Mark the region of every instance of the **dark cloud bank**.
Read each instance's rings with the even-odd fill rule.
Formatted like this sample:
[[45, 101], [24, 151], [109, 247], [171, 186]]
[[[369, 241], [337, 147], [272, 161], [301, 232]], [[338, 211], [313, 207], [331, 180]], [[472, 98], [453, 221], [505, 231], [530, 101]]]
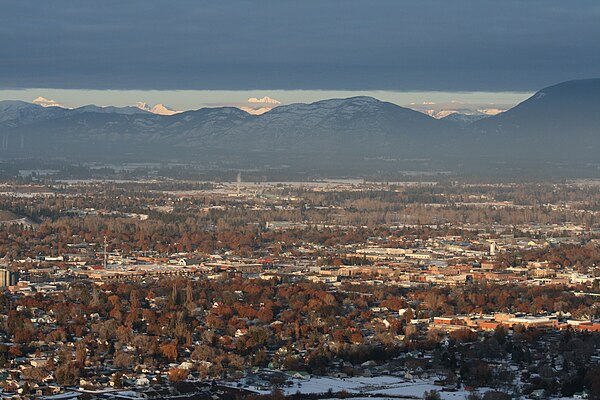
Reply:
[[600, 7], [596, 0], [567, 2], [547, 0], [517, 1], [322, 1], [157, 1], [39, 1], [7, 0], [2, 2], [0, 13], [0, 88], [47, 87], [52, 88], [125, 89], [276, 89], [423, 90], [463, 91], [480, 90], [532, 90], [561, 81], [600, 75]]

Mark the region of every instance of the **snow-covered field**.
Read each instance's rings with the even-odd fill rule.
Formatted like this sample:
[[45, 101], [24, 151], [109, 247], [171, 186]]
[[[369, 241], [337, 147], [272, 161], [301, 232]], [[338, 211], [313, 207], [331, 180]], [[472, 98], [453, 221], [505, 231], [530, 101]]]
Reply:
[[[459, 399], [464, 400], [469, 392], [462, 390], [454, 392], [443, 392], [442, 387], [434, 385], [431, 380], [408, 380], [397, 377], [389, 376], [379, 376], [377, 377], [360, 377], [344, 378], [322, 377], [311, 377], [307, 379], [292, 378], [293, 385], [289, 386], [285, 386], [281, 389], [286, 395], [290, 395], [298, 393], [307, 394], [317, 394], [326, 393], [331, 390], [333, 393], [344, 391], [355, 395], [365, 394], [371, 400], [377, 399], [372, 395], [380, 395], [381, 399], [397, 397], [416, 398], [422, 398], [425, 391], [438, 390], [442, 399]], [[250, 387], [244, 388], [265, 394], [270, 392]]]

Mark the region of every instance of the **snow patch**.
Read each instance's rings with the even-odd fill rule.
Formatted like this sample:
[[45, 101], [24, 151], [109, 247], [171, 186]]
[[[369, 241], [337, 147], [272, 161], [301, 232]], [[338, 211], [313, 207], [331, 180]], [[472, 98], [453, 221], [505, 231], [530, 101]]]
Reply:
[[243, 106], [238, 108], [250, 114], [255, 115], [261, 115], [273, 109], [270, 107], [262, 107], [256, 108]]

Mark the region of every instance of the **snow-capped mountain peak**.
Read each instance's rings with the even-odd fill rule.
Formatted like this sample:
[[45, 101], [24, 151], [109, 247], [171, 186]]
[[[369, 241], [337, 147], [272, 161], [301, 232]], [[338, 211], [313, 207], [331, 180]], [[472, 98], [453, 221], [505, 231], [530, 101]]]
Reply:
[[164, 115], [171, 115], [176, 114], [180, 112], [170, 108], [162, 104], [158, 104], [153, 107], [152, 106], [151, 112], [155, 114]]
[[237, 107], [242, 110], [252, 115], [260, 115], [270, 111], [281, 104], [281, 102], [272, 98], [265, 96], [259, 99], [255, 97], [249, 98], [246, 103], [246, 105], [241, 105]]
[[150, 105], [144, 102], [136, 102], [135, 107], [148, 112], [159, 115], [173, 115], [181, 112], [182, 111], [177, 111], [163, 104], [157, 104], [151, 107]]
[[133, 105], [136, 107], [142, 110], [146, 111], [150, 111], [151, 108], [147, 103], [143, 102], [137, 102]]
[[31, 102], [34, 104], [39, 105], [43, 107], [54, 107], [67, 108], [62, 105], [54, 100], [47, 99], [41, 96], [38, 97]]
[[267, 96], [264, 96], [264, 97], [260, 99], [256, 98], [250, 98], [248, 99], [248, 103], [259, 103], [272, 104], [276, 105], [281, 104], [280, 101], [273, 99]]

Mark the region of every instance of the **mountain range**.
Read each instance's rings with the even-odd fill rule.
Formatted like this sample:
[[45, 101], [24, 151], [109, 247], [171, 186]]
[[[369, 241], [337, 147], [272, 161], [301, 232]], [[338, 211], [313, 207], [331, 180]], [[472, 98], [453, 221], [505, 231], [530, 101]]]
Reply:
[[499, 160], [530, 159], [544, 162], [575, 159], [597, 162], [600, 147], [600, 78], [566, 82], [540, 90], [528, 99], [509, 110], [494, 116], [452, 114], [444, 118], [437, 119], [416, 111], [369, 97], [324, 100], [309, 104], [295, 104], [279, 106], [261, 115], [253, 115], [234, 107], [207, 108], [160, 116], [147, 107], [108, 107], [86, 106], [70, 110], [57, 106], [48, 107], [20, 101], [0, 101], [0, 154], [3, 159], [15, 157], [60, 157], [68, 159], [101, 161], [109, 158], [167, 160], [229, 159], [234, 160], [270, 159], [300, 165], [317, 160], [325, 160], [342, 165], [373, 158], [448, 158], [460, 161], [474, 157]]

